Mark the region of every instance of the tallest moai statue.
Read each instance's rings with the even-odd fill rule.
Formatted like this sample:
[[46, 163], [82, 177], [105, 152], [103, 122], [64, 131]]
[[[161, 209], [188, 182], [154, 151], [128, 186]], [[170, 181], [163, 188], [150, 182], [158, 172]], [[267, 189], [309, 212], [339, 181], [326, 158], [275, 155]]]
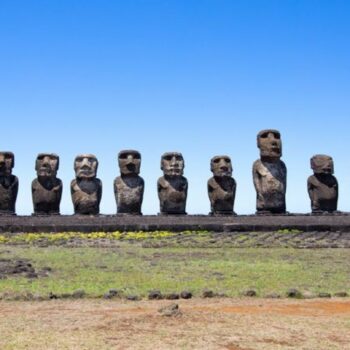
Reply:
[[286, 192], [286, 181], [287, 171], [284, 162], [280, 159], [282, 155], [282, 145], [280, 132], [272, 129], [267, 129], [259, 132], [257, 136], [257, 145], [260, 150], [260, 159], [256, 160], [253, 165], [253, 176], [254, 184], [257, 194], [257, 202], [256, 204], [257, 214], [282, 214], [286, 212], [285, 196]]

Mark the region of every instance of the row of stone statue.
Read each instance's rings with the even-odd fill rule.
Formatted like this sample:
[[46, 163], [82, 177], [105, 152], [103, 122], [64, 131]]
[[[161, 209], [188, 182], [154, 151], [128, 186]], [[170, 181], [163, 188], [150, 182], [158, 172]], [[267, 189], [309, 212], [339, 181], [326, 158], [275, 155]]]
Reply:
[[[260, 151], [260, 159], [253, 164], [253, 178], [257, 196], [257, 202], [256, 206], [258, 214], [282, 214], [286, 212], [285, 198], [286, 190], [286, 166], [281, 159], [282, 153], [282, 146], [280, 134], [277, 130], [262, 130], [257, 136], [257, 144]], [[141, 156], [139, 152], [134, 150], [124, 150], [119, 153], [118, 159], [121, 175], [114, 180], [114, 189], [118, 214], [128, 214], [141, 215], [141, 211], [144, 189], [144, 180], [139, 176], [141, 161]], [[161, 165], [164, 175], [158, 179], [157, 185], [161, 214], [186, 214], [186, 204], [188, 184], [187, 179], [183, 176], [184, 166], [184, 160], [181, 153], [169, 152], [162, 155], [161, 160]], [[75, 214], [95, 215], [99, 213], [99, 208], [102, 192], [102, 182], [97, 177], [98, 160], [93, 154], [84, 154], [76, 157], [74, 162], [75, 178], [71, 183], [71, 193]], [[59, 157], [54, 154], [43, 153], [38, 155], [35, 168], [37, 173], [37, 178], [32, 181], [32, 195], [35, 215], [50, 215], [59, 214], [59, 210], [62, 191], [62, 181], [56, 177], [59, 164]], [[336, 179], [333, 175], [333, 161], [331, 157], [324, 155], [316, 155], [311, 158], [311, 167], [314, 173], [308, 180], [308, 191], [311, 201], [312, 212], [333, 212], [337, 210], [338, 190], [338, 184]], [[236, 182], [232, 176], [232, 166], [231, 159], [227, 156], [216, 156], [211, 159], [211, 170], [214, 176], [208, 180], [208, 193], [211, 205], [211, 215], [233, 215], [236, 186]], [[12, 169], [14, 165], [14, 154], [10, 152], [0, 152], [0, 214], [15, 214], [15, 205], [18, 189], [18, 178], [12, 174]]]

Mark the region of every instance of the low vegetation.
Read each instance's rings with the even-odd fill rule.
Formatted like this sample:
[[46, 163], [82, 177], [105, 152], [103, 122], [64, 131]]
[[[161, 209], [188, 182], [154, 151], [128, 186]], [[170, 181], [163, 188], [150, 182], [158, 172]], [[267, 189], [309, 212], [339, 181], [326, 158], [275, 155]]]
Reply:
[[20, 273], [5, 274], [0, 271], [0, 297], [9, 299], [30, 296], [43, 297], [69, 295], [78, 290], [83, 291], [82, 295], [93, 298], [102, 296], [111, 289], [117, 290], [119, 296], [135, 295], [139, 297], [146, 297], [150, 290], [156, 289], [164, 293], [179, 293], [184, 290], [192, 292], [194, 296], [200, 296], [205, 289], [231, 297], [240, 296], [247, 290], [254, 290], [258, 296], [263, 297], [269, 294], [285, 296], [288, 290], [292, 288], [315, 295], [322, 293], [350, 292], [350, 262], [349, 249], [308, 249], [274, 248], [269, 249], [224, 247], [213, 241], [215, 248], [211, 247], [212, 237], [207, 231], [178, 233], [158, 231], [150, 232], [75, 233], [71, 232], [51, 234], [47, 233], [29, 233], [12, 236], [0, 235], [0, 263], [24, 261], [32, 266], [35, 272], [30, 274]]

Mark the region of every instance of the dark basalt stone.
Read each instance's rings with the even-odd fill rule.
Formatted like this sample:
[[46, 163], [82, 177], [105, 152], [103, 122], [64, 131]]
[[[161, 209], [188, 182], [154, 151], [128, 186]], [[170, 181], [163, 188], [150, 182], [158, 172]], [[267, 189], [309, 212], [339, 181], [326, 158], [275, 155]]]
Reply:
[[168, 214], [186, 215], [186, 205], [188, 185], [187, 179], [183, 176], [184, 164], [184, 160], [182, 154], [177, 152], [169, 152], [163, 154], [161, 160], [161, 170], [163, 170], [164, 176], [160, 177], [157, 184], [158, 194], [160, 202], [160, 214], [170, 215]]
[[204, 290], [203, 290], [202, 294], [202, 298], [214, 298], [216, 295], [212, 290], [206, 289]]
[[60, 204], [62, 193], [62, 187], [63, 189], [62, 181], [56, 177], [59, 166], [59, 158], [56, 154], [42, 153], [37, 156], [35, 169], [37, 173], [37, 178], [32, 181], [32, 195], [34, 210], [34, 215], [58, 215], [60, 212]]
[[163, 297], [162, 293], [158, 290], [151, 290], [148, 295], [148, 299], [151, 300], [159, 300], [163, 299]]
[[311, 202], [312, 213], [316, 214], [320, 213], [337, 211], [338, 193], [338, 184], [337, 179], [333, 176], [334, 170], [334, 165], [333, 160], [330, 156], [324, 155], [316, 155], [311, 158], [310, 165], [315, 174], [308, 178], [307, 185], [309, 195]]
[[0, 215], [15, 215], [15, 207], [18, 191], [18, 178], [14, 175], [12, 175], [12, 170], [15, 164], [14, 153], [5, 151], [7, 152], [0, 152]]
[[180, 299], [180, 295], [177, 293], [169, 293], [164, 295], [164, 299], [171, 300], [175, 300]]
[[292, 288], [287, 291], [287, 297], [292, 298], [300, 298], [298, 299], [302, 298], [302, 294], [299, 290], [295, 288]]
[[235, 214], [233, 210], [236, 190], [236, 181], [232, 177], [232, 165], [230, 157], [222, 155], [224, 156], [216, 156], [211, 159], [211, 170], [214, 176], [208, 180], [208, 193], [210, 201], [211, 207], [210, 215], [231, 215]]
[[260, 151], [260, 159], [253, 164], [253, 180], [257, 195], [257, 205], [256, 203], [257, 214], [284, 214], [286, 211], [285, 197], [286, 191], [286, 180], [287, 172], [285, 164], [280, 159], [282, 155], [282, 146], [280, 133], [276, 130], [268, 129], [259, 132], [257, 136], [257, 144]]
[[76, 179], [72, 180], [71, 185], [71, 192], [74, 209], [75, 214], [88, 215], [95, 215], [99, 214], [99, 209], [102, 193], [102, 183], [100, 179], [96, 178], [98, 165], [98, 160], [93, 154], [84, 154], [83, 155], [79, 155], [75, 158], [74, 167], [76, 175]]
[[141, 161], [141, 156], [139, 152], [134, 150], [123, 150], [118, 154], [118, 159], [121, 175], [114, 180], [114, 190], [117, 207], [117, 213], [121, 214], [142, 215], [141, 209], [144, 191], [144, 180], [139, 176]]
[[192, 293], [189, 291], [185, 290], [180, 293], [180, 297], [183, 299], [191, 299], [192, 297]]
[[253, 289], [249, 289], [245, 291], [244, 290], [243, 295], [249, 297], [253, 297], [257, 296], [257, 292]]

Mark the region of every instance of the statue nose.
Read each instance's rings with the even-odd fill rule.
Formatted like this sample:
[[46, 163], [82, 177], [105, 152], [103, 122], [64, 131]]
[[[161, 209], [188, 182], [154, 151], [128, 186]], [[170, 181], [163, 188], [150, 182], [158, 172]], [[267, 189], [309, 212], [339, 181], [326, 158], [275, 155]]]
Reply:
[[82, 162], [82, 166], [87, 167], [91, 166], [90, 165], [90, 163], [88, 159], [86, 158], [84, 158]]
[[49, 163], [49, 159], [50, 158], [47, 157], [43, 158], [42, 163], [44, 165], [48, 165]]

